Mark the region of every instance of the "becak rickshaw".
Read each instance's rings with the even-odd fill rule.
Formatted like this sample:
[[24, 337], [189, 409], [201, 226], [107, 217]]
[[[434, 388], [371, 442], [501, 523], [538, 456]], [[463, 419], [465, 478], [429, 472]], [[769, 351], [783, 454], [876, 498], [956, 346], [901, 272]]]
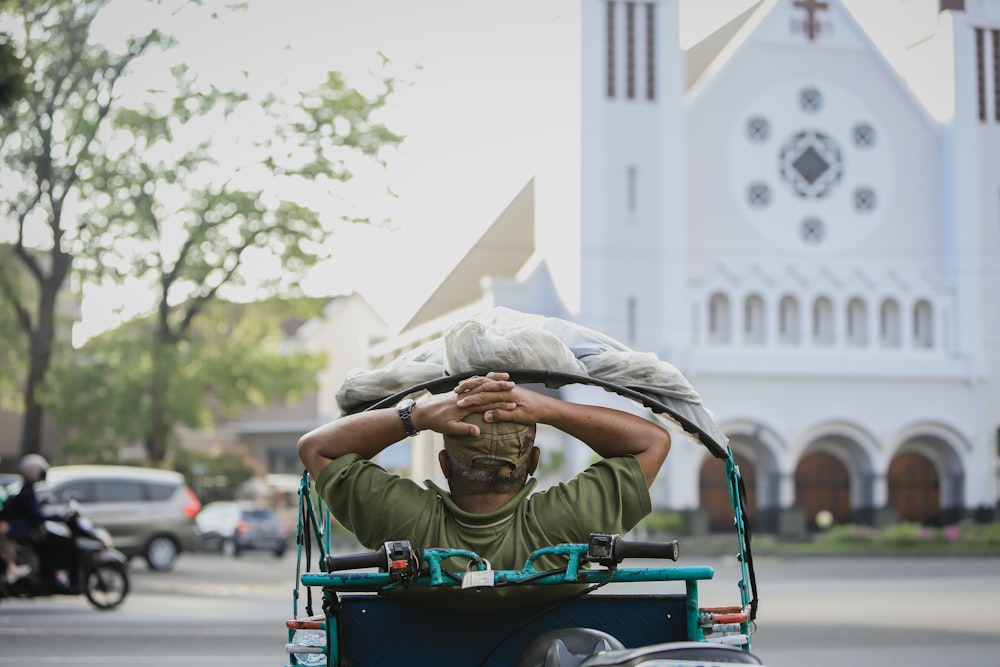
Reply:
[[[741, 575], [729, 605], [704, 607], [699, 600], [699, 583], [715, 577], [711, 566], [682, 563], [680, 543], [637, 541], [623, 535], [592, 532], [585, 543], [537, 544], [520, 569], [493, 569], [487, 558], [458, 544], [414, 545], [402, 536], [373, 551], [344, 554], [331, 551], [333, 517], [312, 489], [308, 473], [302, 475], [297, 539], [298, 555], [292, 617], [286, 622], [288, 665], [368, 666], [410, 664], [539, 667], [664, 667], [670, 665], [762, 664], [751, 651], [758, 602], [744, 485], [727, 440], [691, 385], [674, 366], [649, 353], [640, 353], [607, 336], [564, 320], [496, 308], [453, 326], [442, 337], [409, 352], [383, 368], [352, 373], [336, 397], [344, 414], [395, 406], [404, 398], [451, 391], [462, 379], [493, 371], [505, 371], [515, 383], [555, 391], [582, 386], [598, 388], [634, 402], [665, 428], [676, 428], [708, 449], [724, 468], [734, 517], [736, 555]], [[448, 604], [427, 605], [427, 591], [447, 591]], [[615, 592], [616, 584], [648, 583], [643, 593]], [[516, 604], [487, 604], [508, 592]]]

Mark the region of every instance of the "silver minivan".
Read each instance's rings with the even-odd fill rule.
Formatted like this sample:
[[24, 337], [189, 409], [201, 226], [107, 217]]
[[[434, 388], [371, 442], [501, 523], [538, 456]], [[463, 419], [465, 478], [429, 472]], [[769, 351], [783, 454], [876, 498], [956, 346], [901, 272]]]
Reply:
[[41, 495], [47, 502], [57, 506], [67, 505], [72, 500], [79, 502], [88, 516], [111, 534], [115, 547], [129, 557], [142, 556], [152, 570], [166, 571], [173, 568], [180, 553], [197, 549], [194, 520], [201, 508], [201, 503], [179, 472], [130, 466], [74, 465], [50, 467]]

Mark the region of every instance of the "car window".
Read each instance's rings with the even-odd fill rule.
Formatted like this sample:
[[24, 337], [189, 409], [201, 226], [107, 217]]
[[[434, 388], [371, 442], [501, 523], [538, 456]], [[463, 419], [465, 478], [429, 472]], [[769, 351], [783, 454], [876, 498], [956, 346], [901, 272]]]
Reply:
[[83, 480], [64, 484], [53, 492], [53, 500], [57, 503], [67, 503], [71, 500], [75, 500], [81, 503], [92, 503], [96, 501], [96, 486], [92, 481]]
[[95, 498], [94, 502], [138, 502], [144, 500], [143, 486], [140, 482], [129, 480], [119, 480], [104, 480], [97, 484], [95, 490]]
[[244, 519], [253, 520], [265, 520], [271, 517], [271, 512], [268, 510], [244, 510], [243, 515]]
[[149, 500], [158, 501], [164, 501], [169, 499], [173, 494], [177, 488], [176, 484], [165, 482], [158, 483], [156, 482], [150, 482], [145, 485], [146, 494]]

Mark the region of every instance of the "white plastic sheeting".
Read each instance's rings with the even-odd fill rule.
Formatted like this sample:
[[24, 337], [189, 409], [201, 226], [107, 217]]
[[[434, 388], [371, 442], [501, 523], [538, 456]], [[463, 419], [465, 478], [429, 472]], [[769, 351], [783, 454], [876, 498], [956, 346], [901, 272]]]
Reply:
[[[343, 413], [350, 413], [365, 405], [423, 383], [452, 375], [519, 369], [554, 371], [593, 378], [647, 394], [668, 407], [672, 413], [659, 414], [697, 438], [707, 437], [724, 449], [727, 441], [702, 403], [700, 396], [677, 368], [653, 354], [635, 351], [616, 340], [586, 327], [557, 318], [524, 313], [497, 306], [470, 319], [453, 325], [443, 336], [398, 358], [383, 368], [352, 371], [336, 396]], [[696, 429], [677, 421], [677, 415], [691, 422]]]

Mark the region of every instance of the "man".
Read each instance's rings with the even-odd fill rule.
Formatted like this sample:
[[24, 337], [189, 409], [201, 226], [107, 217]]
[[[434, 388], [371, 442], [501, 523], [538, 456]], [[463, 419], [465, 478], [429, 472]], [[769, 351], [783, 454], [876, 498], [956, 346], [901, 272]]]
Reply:
[[[494, 569], [521, 569], [532, 550], [553, 544], [586, 542], [591, 532], [625, 533], [652, 510], [648, 491], [670, 449], [670, 436], [663, 428], [641, 417], [610, 408], [571, 403], [518, 386], [503, 372], [462, 380], [452, 392], [409, 404], [346, 416], [307, 433], [298, 443], [298, 453], [316, 484], [317, 491], [340, 522], [367, 548], [376, 549], [385, 541], [407, 539], [416, 547], [448, 547], [472, 550], [489, 560]], [[535, 424], [548, 424], [582, 441], [603, 458], [572, 480], [530, 496], [536, 480], [526, 481], [538, 466], [539, 450], [534, 445]], [[426, 428], [444, 434], [445, 446], [438, 459], [451, 493], [427, 481], [428, 489], [384, 471], [369, 460], [389, 446]]]
[[31, 572], [30, 565], [17, 563], [17, 543], [28, 544], [38, 536], [38, 531], [42, 529], [46, 520], [58, 517], [47, 514], [43, 511], [36, 494], [34, 484], [45, 479], [50, 465], [45, 458], [37, 454], [29, 454], [20, 459], [19, 468], [22, 478], [22, 484], [19, 492], [5, 501], [0, 514], [0, 557], [6, 564], [7, 568], [5, 576], [7, 583], [13, 583]]

